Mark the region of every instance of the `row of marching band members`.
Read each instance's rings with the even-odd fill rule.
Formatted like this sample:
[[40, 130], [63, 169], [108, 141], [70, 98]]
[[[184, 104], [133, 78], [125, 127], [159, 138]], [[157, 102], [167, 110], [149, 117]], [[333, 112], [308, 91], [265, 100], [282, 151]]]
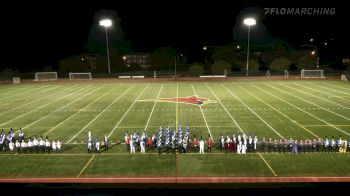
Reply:
[[[350, 140], [343, 140], [340, 135], [336, 140], [332, 135], [332, 138], [325, 137], [325, 139], [320, 138], [300, 140], [290, 138], [288, 139], [274, 139], [270, 138], [267, 140], [264, 136], [260, 141], [255, 133], [254, 136], [242, 134], [237, 134], [233, 133], [232, 135], [227, 135], [225, 138], [222, 134], [216, 146], [221, 150], [225, 150], [227, 152], [231, 152], [239, 154], [245, 154], [251, 152], [289, 152], [293, 153], [314, 152], [335, 152], [346, 153], [347, 150], [350, 150]], [[126, 134], [124, 139], [128, 150], [130, 153], [134, 153], [140, 149], [141, 153], [145, 153], [145, 149], [158, 149], [159, 154], [165, 151], [168, 153], [173, 152], [185, 153], [188, 152], [197, 152], [204, 153], [205, 149], [210, 153], [214, 143], [210, 134], [206, 141], [201, 136], [198, 140], [195, 135], [192, 139], [190, 136], [190, 130], [187, 125], [186, 130], [184, 134], [180, 125], [177, 133], [174, 129], [171, 133], [168, 124], [166, 127], [165, 134], [163, 134], [163, 129], [161, 125], [158, 130], [158, 137], [154, 134], [149, 138], [144, 131], [140, 137], [136, 132], [130, 135]]]
[[348, 147], [350, 151], [350, 138], [348, 141], [341, 138], [341, 135], [336, 140], [333, 135], [332, 138], [325, 137], [325, 139], [319, 138], [301, 140], [291, 139], [274, 139], [270, 138], [267, 140], [264, 136], [260, 142], [255, 134], [254, 138], [249, 135], [248, 137], [244, 134], [236, 136], [234, 133], [231, 138], [228, 134], [225, 139], [223, 135], [219, 140], [220, 149], [229, 152], [237, 152], [238, 154], [242, 153], [243, 154], [247, 152], [290, 152], [294, 153], [311, 152], [333, 152], [346, 153]]
[[227, 135], [225, 140], [223, 134], [219, 140], [220, 148], [221, 150], [225, 150], [227, 152], [236, 152], [239, 154], [245, 154], [248, 152], [255, 152], [257, 149], [258, 139], [256, 135], [255, 134], [254, 138], [249, 135], [249, 137], [248, 137], [244, 134], [242, 134], [242, 137], [239, 133], [237, 137], [236, 136], [234, 133], [232, 136], [232, 138]]
[[145, 153], [145, 149], [150, 150], [157, 148], [160, 155], [164, 151], [168, 153], [173, 152], [185, 153], [191, 151], [196, 151], [199, 149], [199, 153], [204, 153], [205, 144], [207, 144], [208, 150], [210, 152], [214, 142], [209, 135], [208, 140], [204, 140], [201, 136], [198, 140], [195, 135], [193, 139], [190, 138], [190, 130], [188, 126], [186, 128], [186, 132], [183, 134], [182, 128], [180, 123], [178, 130], [177, 135], [175, 129], [170, 133], [170, 128], [167, 124], [164, 136], [163, 134], [163, 130], [162, 126], [159, 127], [157, 137], [154, 133], [151, 138], [151, 136], [147, 136], [144, 131], [141, 136], [136, 132], [129, 135], [127, 131], [124, 138], [127, 150], [131, 153], [135, 153], [136, 151], [140, 150], [141, 153]]
[[21, 142], [17, 140], [15, 142], [11, 141], [9, 142], [8, 149], [12, 152], [23, 153], [30, 152], [30, 153], [34, 152], [38, 153], [39, 152], [48, 152], [50, 153], [51, 151], [55, 152], [59, 152], [61, 151], [62, 143], [60, 140], [54, 141], [56, 140], [52, 140], [52, 142], [50, 142], [47, 136], [45, 141], [41, 136], [38, 141], [35, 136], [32, 141], [30, 137], [27, 142], [24, 140], [21, 141]]

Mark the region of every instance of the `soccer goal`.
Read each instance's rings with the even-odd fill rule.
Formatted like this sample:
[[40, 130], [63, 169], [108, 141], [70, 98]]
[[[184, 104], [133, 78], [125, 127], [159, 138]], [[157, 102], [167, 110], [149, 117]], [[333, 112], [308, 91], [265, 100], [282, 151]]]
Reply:
[[289, 72], [286, 70], [284, 70], [284, 78], [289, 78]]
[[348, 81], [348, 80], [345, 74], [342, 74], [341, 76], [341, 80], [344, 81]]
[[13, 77], [13, 84], [20, 84], [20, 77]]
[[91, 80], [92, 78], [92, 77], [91, 73], [69, 73], [69, 76], [70, 80]]
[[301, 70], [301, 77], [304, 78], [324, 78], [324, 70]]
[[58, 79], [57, 72], [36, 72], [35, 75], [35, 77], [34, 81], [45, 81], [56, 80]]

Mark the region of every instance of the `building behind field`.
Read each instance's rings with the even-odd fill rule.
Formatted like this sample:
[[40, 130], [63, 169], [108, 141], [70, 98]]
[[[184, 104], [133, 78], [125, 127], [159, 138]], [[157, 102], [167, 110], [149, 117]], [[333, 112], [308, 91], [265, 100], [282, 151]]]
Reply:
[[149, 68], [150, 66], [150, 60], [149, 56], [151, 56], [147, 53], [136, 53], [132, 54], [128, 54], [123, 56], [123, 60], [126, 64], [127, 67], [131, 66], [131, 64], [139, 64], [141, 68]]

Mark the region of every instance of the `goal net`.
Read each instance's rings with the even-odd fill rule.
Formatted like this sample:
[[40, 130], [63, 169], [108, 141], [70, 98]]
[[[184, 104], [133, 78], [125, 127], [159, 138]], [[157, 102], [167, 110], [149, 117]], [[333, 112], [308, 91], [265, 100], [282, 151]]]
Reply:
[[348, 81], [348, 80], [345, 74], [342, 74], [341, 76], [341, 80], [344, 81]]
[[13, 77], [13, 84], [20, 84], [20, 77]]
[[284, 76], [285, 78], [289, 78], [289, 72], [286, 70], [284, 70]]
[[45, 81], [56, 80], [58, 79], [57, 74], [57, 72], [37, 72], [35, 73], [35, 77], [34, 81]]
[[92, 78], [91, 73], [69, 73], [69, 76], [70, 80], [91, 80]]
[[301, 70], [301, 77], [304, 78], [324, 78], [324, 70]]

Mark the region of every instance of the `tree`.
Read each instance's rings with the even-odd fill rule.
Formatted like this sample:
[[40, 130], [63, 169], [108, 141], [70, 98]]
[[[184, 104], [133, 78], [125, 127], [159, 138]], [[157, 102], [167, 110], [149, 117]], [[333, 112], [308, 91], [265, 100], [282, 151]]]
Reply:
[[176, 52], [176, 50], [170, 47], [158, 47], [160, 48], [156, 48], [154, 52], [150, 55], [150, 64], [151, 64], [153, 69], [158, 71], [159, 70], [172, 70], [174, 67]]
[[64, 59], [60, 60], [59, 65], [59, 69], [63, 71], [70, 72], [82, 72], [90, 70], [90, 66], [89, 63], [83, 60], [85, 56], [86, 55], [73, 55], [75, 56], [71, 56], [66, 59]]
[[289, 69], [290, 65], [291, 65], [291, 61], [286, 58], [282, 57], [278, 58], [276, 58], [270, 63], [269, 67], [271, 71], [281, 71]]
[[300, 55], [297, 59], [297, 64], [299, 69], [316, 69], [316, 59], [315, 57], [310, 55], [311, 54], [304, 54]]
[[[250, 59], [249, 62], [249, 72], [257, 72], [259, 69], [259, 64], [257, 59]], [[247, 64], [246, 61], [240, 61], [236, 63], [237, 65], [238, 68], [239, 66], [240, 71], [244, 71], [245, 72], [247, 68]]]
[[13, 69], [9, 68], [4, 68], [0, 73], [0, 79], [7, 80], [11, 80], [13, 76], [15, 76], [16, 73]]
[[249, 61], [249, 71], [252, 72], [257, 72], [259, 69], [259, 64], [257, 60], [256, 59], [252, 59], [250, 60]]
[[214, 74], [223, 74], [224, 72], [224, 70], [230, 71], [231, 70], [231, 66], [230, 63], [227, 62], [223, 60], [219, 60], [221, 61], [215, 61], [213, 65], [211, 67], [211, 72]]
[[196, 75], [200, 75], [204, 73], [204, 69], [203, 66], [202, 66], [198, 64], [193, 64], [195, 65], [190, 66], [188, 71], [192, 74]]

